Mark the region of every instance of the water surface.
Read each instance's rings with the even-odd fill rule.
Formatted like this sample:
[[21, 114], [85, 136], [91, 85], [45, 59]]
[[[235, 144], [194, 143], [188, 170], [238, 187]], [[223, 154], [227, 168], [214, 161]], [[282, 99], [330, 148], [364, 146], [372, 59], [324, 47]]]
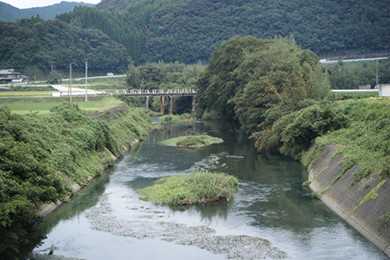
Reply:
[[[137, 146], [102, 177], [96, 180], [72, 201], [53, 214], [35, 235], [40, 243], [36, 245], [28, 257], [38, 259], [248, 259], [274, 258], [301, 259], [388, 259], [383, 253], [332, 213], [318, 200], [312, 198], [309, 191], [301, 186], [307, 173], [300, 163], [284, 157], [256, 153], [251, 142], [238, 129], [226, 122], [204, 122], [191, 125], [179, 125], [153, 131], [145, 141]], [[187, 174], [191, 168], [199, 168], [211, 171], [221, 171], [237, 176], [240, 188], [233, 200], [186, 208], [170, 208], [139, 200], [136, 190], [153, 184], [158, 178], [180, 174]], [[199, 149], [187, 150], [158, 145], [158, 141], [169, 138], [199, 133], [204, 133], [225, 139], [223, 143]], [[42, 234], [47, 236], [42, 241], [38, 238]]]

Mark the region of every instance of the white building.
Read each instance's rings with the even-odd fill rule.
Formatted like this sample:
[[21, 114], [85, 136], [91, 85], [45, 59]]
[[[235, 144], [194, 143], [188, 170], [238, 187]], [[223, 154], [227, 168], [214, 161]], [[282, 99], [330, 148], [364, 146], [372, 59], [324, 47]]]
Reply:
[[379, 96], [382, 97], [390, 97], [390, 84], [380, 84], [379, 87]]

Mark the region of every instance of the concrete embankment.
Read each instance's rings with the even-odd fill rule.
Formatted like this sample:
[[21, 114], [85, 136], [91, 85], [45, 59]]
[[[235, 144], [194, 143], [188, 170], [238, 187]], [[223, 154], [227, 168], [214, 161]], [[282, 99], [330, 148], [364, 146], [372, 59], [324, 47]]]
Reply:
[[343, 174], [343, 170], [348, 160], [343, 160], [342, 155], [336, 155], [336, 146], [327, 145], [323, 150], [318, 160], [309, 166], [309, 175], [310, 187], [327, 206], [389, 256], [390, 256], [390, 228], [380, 228], [378, 219], [390, 211], [390, 205], [389, 201], [390, 195], [390, 183], [388, 179], [383, 180], [378, 176], [370, 176], [351, 186], [354, 177], [353, 173], [359, 170], [359, 165], [355, 165]]

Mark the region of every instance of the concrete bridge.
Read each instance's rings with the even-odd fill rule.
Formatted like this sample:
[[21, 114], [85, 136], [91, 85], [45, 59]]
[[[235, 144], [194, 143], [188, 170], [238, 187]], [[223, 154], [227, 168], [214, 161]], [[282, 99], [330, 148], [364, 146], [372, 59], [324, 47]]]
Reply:
[[165, 97], [169, 97], [169, 114], [172, 115], [173, 107], [173, 97], [180, 96], [192, 96], [192, 108], [191, 112], [195, 114], [196, 108], [196, 96], [197, 94], [195, 90], [191, 89], [182, 89], [154, 90], [142, 90], [140, 89], [138, 90], [122, 91], [122, 93], [117, 92], [116, 94], [122, 94], [126, 96], [137, 97], [146, 97], [145, 104], [145, 113], [149, 113], [149, 97], [154, 97], [156, 96], [161, 98], [160, 106], [160, 110], [161, 114], [164, 114]]

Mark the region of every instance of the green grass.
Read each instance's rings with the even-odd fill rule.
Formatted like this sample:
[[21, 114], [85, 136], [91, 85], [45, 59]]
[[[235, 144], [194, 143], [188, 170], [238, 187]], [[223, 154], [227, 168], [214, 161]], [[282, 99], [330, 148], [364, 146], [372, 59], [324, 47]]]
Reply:
[[[349, 101], [339, 105], [341, 110], [348, 116], [349, 120], [348, 127], [337, 130], [317, 138], [315, 142], [315, 147], [324, 147], [327, 145], [337, 145], [336, 150], [338, 154], [342, 154], [344, 159], [349, 158], [353, 163], [362, 165], [360, 171], [354, 173], [354, 180], [352, 185], [364, 178], [372, 174], [381, 175], [382, 179], [390, 177], [390, 99], [374, 99]], [[312, 149], [313, 152], [320, 153], [322, 149]], [[311, 158], [316, 158], [316, 156], [311, 156]], [[348, 165], [349, 168], [354, 165]]]
[[126, 77], [122, 77], [118, 78], [112, 78], [98, 79], [94, 79], [88, 80], [88, 88], [101, 91], [102, 90], [107, 91], [124, 90], [129, 89], [129, 87], [126, 82]]
[[382, 180], [377, 186], [368, 193], [356, 207], [352, 210], [352, 214], [355, 213], [358, 208], [366, 202], [371, 199], [376, 199], [378, 197], [378, 193], [377, 192], [379, 189], [387, 180]]
[[[64, 103], [68, 102], [68, 98], [62, 98], [41, 98], [2, 99], [0, 101], [0, 107], [6, 106], [10, 109], [12, 113], [19, 114], [24, 114], [33, 113], [37, 112], [41, 114], [46, 114], [50, 112], [50, 109]], [[84, 103], [83, 98], [74, 98], [75, 102], [74, 103], [78, 105], [81, 110], [89, 112], [100, 111], [106, 110], [118, 105], [123, 102], [113, 97], [96, 97], [88, 99], [91, 101], [85, 102]]]
[[160, 117], [160, 124], [164, 124], [162, 125], [173, 123], [186, 123], [190, 122], [194, 120], [194, 118], [192, 118], [190, 114], [186, 113], [185, 114], [179, 115], [165, 115]]
[[0, 97], [15, 97], [32, 96], [45, 96], [49, 97], [50, 95], [50, 91], [3, 91], [1, 92], [0, 93]]
[[223, 139], [206, 135], [195, 135], [193, 136], [183, 136], [166, 140], [162, 141], [159, 142], [160, 145], [173, 146], [179, 147], [182, 148], [196, 148], [210, 145], [216, 143], [222, 143]]
[[155, 185], [139, 190], [138, 189], [138, 194], [140, 194], [140, 199], [159, 204], [176, 206], [174, 205], [190, 205], [210, 202], [225, 199], [230, 200], [238, 188], [238, 182], [237, 178], [221, 173], [210, 173], [206, 172], [192, 171], [191, 174], [184, 176], [175, 176], [158, 179]]

